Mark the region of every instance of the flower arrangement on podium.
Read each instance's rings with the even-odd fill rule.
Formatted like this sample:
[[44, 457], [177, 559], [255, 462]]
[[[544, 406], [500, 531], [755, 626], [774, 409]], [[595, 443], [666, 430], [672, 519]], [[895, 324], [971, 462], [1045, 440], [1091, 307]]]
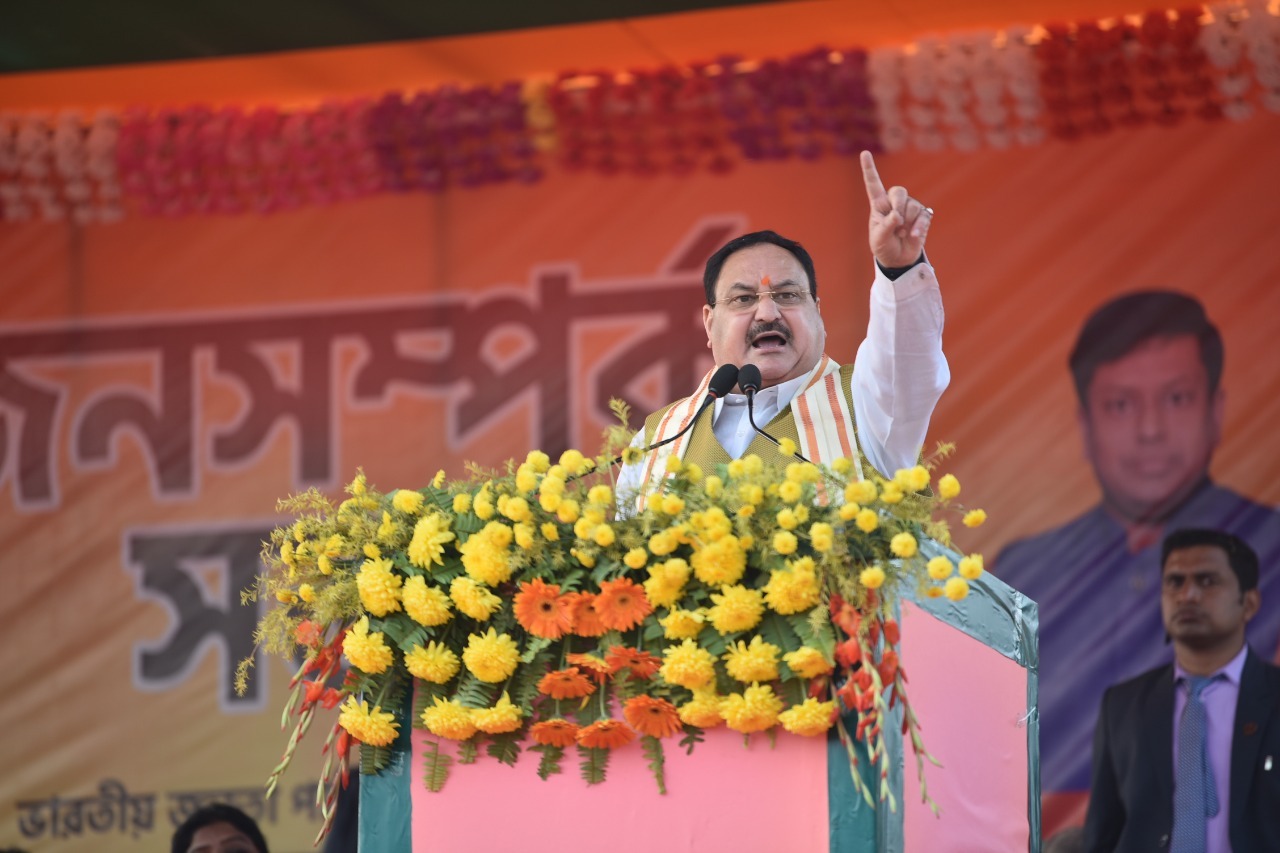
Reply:
[[[664, 794], [664, 751], [670, 743], [692, 750], [708, 727], [813, 738], [836, 726], [848, 750], [855, 785], [869, 804], [891, 799], [884, 725], [895, 703], [918, 756], [923, 796], [923, 748], [898, 655], [897, 594], [910, 586], [927, 595], [962, 599], [982, 569], [982, 556], [924, 558], [918, 547], [926, 537], [950, 544], [949, 511], [975, 527], [986, 516], [957, 506], [958, 481], [932, 472], [951, 449], [942, 445], [925, 463], [887, 478], [858, 479], [853, 459], [822, 467], [796, 460], [775, 466], [749, 455], [709, 473], [673, 458], [659, 490], [618, 509], [607, 463], [570, 449], [554, 461], [540, 451], [498, 473], [471, 469], [468, 479], [447, 484], [443, 471], [425, 488], [378, 492], [359, 473], [339, 504], [313, 489], [280, 502], [296, 521], [277, 529], [264, 547], [265, 573], [246, 599], [269, 597], [282, 603], [263, 616], [257, 643], [292, 660], [302, 655], [281, 720], [292, 735], [267, 787], [273, 789], [320, 709], [340, 709], [325, 742], [326, 762], [317, 795], [327, 829], [352, 744], [359, 744], [361, 771], [376, 772], [387, 764], [412, 694], [412, 725], [429, 731], [425, 785], [439, 791], [453, 767], [488, 757], [514, 765], [524, 751], [538, 753], [537, 775], [560, 773], [571, 750], [587, 783], [603, 782], [612, 750], [639, 747]], [[858, 770], [859, 760], [874, 764], [875, 791]], [[251, 660], [242, 663], [238, 678], [243, 689]], [[867, 744], [861, 760], [853, 741]]]

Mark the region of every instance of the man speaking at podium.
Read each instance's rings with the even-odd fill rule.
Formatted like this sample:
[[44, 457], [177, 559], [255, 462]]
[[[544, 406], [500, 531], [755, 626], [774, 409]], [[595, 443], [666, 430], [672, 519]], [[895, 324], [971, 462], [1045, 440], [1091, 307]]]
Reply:
[[[915, 464], [934, 408], [950, 377], [941, 342], [944, 315], [938, 283], [924, 253], [925, 238], [935, 213], [898, 185], [885, 190], [870, 152], [861, 152], [861, 163], [870, 207], [869, 240], [875, 263], [868, 330], [852, 366], [841, 366], [825, 354], [826, 338], [813, 262], [801, 245], [768, 230], [736, 237], [712, 255], [705, 267], [704, 327], [717, 369], [705, 377], [694, 394], [651, 415], [631, 445], [644, 449], [663, 444], [621, 471], [617, 487], [620, 497], [651, 492], [665, 474], [666, 459], [672, 455], [707, 469], [753, 452], [765, 458], [778, 452], [769, 437], [794, 440], [802, 458], [829, 465], [837, 456], [858, 459], [858, 448], [873, 468], [886, 475]], [[737, 371], [745, 365], [758, 367], [759, 378], [750, 382]], [[747, 396], [727, 393], [741, 380], [741, 391], [753, 396], [750, 416]], [[715, 398], [711, 415], [701, 417], [705, 404]]]

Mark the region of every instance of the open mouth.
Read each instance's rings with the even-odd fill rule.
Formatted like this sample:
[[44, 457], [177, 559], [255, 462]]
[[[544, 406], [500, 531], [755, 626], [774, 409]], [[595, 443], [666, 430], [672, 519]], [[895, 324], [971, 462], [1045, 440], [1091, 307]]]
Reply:
[[757, 352], [765, 352], [779, 350], [784, 348], [790, 343], [790, 333], [784, 328], [773, 328], [755, 329], [748, 339], [751, 349]]

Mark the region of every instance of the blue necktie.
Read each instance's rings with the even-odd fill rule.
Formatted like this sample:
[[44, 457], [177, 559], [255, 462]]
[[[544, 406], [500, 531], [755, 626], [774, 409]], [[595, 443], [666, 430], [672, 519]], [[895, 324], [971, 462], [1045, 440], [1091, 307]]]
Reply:
[[1207, 817], [1218, 814], [1219, 805], [1211, 767], [1207, 753], [1206, 711], [1200, 697], [1203, 691], [1215, 678], [1189, 676], [1184, 680], [1189, 690], [1179, 725], [1177, 765], [1175, 771], [1174, 820], [1170, 853], [1201, 853], [1205, 850]]

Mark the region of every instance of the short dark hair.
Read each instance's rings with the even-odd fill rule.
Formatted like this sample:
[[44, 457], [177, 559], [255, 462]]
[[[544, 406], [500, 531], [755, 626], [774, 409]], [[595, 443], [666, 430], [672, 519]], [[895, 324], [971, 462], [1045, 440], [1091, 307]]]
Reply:
[[716, 300], [716, 285], [724, 264], [728, 257], [737, 252], [755, 245], [767, 243], [777, 246], [787, 251], [795, 257], [808, 277], [811, 297], [816, 298], [817, 292], [816, 274], [811, 256], [799, 243], [784, 237], [771, 230], [763, 230], [742, 235], [730, 241], [719, 249], [707, 260], [704, 272], [704, 288], [708, 305], [712, 305]]
[[1096, 371], [1100, 366], [1116, 361], [1151, 339], [1190, 335], [1196, 339], [1208, 378], [1209, 395], [1217, 391], [1223, 368], [1224, 348], [1220, 332], [1208, 318], [1203, 306], [1195, 297], [1175, 291], [1154, 290], [1129, 293], [1113, 299], [1096, 309], [1085, 322], [1068, 360], [1081, 406], [1087, 406], [1087, 392]]
[[256, 822], [248, 814], [233, 806], [222, 803], [215, 803], [202, 807], [194, 812], [178, 827], [173, 836], [171, 846], [172, 853], [187, 853], [197, 831], [204, 827], [219, 823], [228, 823], [249, 838], [258, 848], [261, 853], [269, 853], [266, 841]]
[[1242, 594], [1257, 587], [1259, 575], [1259, 559], [1255, 551], [1240, 537], [1221, 530], [1205, 528], [1181, 528], [1170, 533], [1163, 539], [1161, 561], [1162, 571], [1172, 552], [1200, 546], [1218, 547], [1226, 553], [1230, 565], [1237, 577]]

